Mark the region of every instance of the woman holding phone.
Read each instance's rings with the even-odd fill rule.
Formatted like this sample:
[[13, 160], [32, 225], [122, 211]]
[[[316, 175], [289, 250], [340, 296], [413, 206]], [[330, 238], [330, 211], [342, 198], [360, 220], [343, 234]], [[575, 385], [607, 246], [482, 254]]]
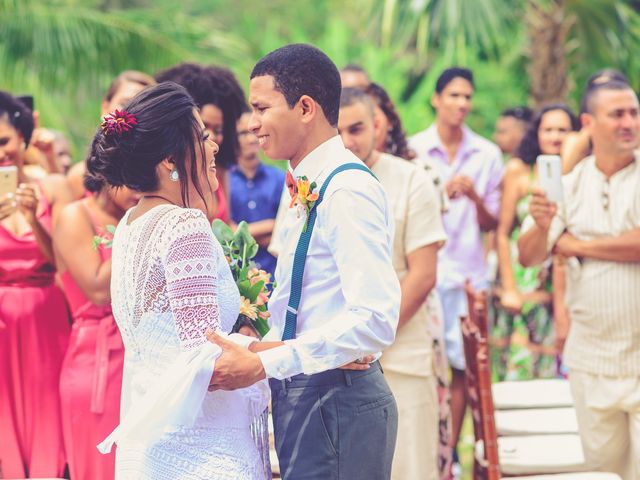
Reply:
[[60, 407], [58, 391], [59, 374], [69, 332], [68, 311], [63, 293], [55, 284], [54, 257], [50, 232], [58, 211], [71, 198], [64, 177], [52, 174], [35, 183], [29, 183], [24, 171], [24, 153], [30, 141], [34, 126], [32, 113], [24, 104], [6, 92], [0, 92], [0, 166], [15, 172], [13, 190], [0, 194], [0, 433], [0, 467], [5, 478], [58, 477], [63, 473], [65, 461], [60, 422]]
[[[559, 155], [565, 138], [572, 131], [577, 131], [579, 127], [578, 120], [565, 104], [551, 104], [538, 111], [517, 150], [518, 157], [508, 160], [504, 179], [500, 215], [496, 235], [499, 269], [499, 285], [497, 292], [496, 316], [493, 334], [499, 357], [493, 360], [496, 371], [501, 379], [522, 379], [540, 377], [554, 377], [556, 373], [556, 357], [554, 345], [550, 266], [525, 268], [518, 264], [516, 246], [521, 224], [527, 214], [531, 191], [537, 182], [536, 158], [540, 155]], [[528, 332], [528, 349], [512, 348], [511, 341], [512, 333], [519, 330]]]

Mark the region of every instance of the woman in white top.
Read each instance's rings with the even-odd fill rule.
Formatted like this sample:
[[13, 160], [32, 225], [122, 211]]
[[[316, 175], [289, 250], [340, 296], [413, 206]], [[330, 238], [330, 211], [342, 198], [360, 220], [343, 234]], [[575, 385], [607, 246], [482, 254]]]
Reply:
[[[169, 82], [145, 89], [126, 106], [126, 111], [108, 115], [95, 136], [87, 165], [88, 175], [113, 186], [125, 186], [143, 194], [139, 203], [125, 214], [114, 235], [111, 292], [113, 312], [125, 345], [121, 423], [98, 448], [105, 453], [117, 442], [116, 479], [264, 479], [271, 475], [251, 434], [252, 422], [264, 412], [268, 399], [268, 389], [263, 382], [241, 390], [207, 392], [220, 347], [207, 341], [205, 333], [209, 330], [222, 334], [231, 331], [239, 312], [239, 294], [220, 246], [213, 236], [208, 218], [212, 217], [213, 193], [217, 187], [214, 156], [219, 147], [208, 136], [192, 99], [181, 86]], [[251, 339], [235, 334], [229, 338], [246, 347]]]

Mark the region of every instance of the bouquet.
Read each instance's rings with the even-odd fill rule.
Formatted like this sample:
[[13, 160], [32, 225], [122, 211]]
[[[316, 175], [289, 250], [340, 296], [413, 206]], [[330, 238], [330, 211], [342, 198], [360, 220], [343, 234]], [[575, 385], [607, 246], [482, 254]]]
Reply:
[[252, 260], [258, 252], [258, 244], [249, 232], [247, 223], [243, 221], [239, 223], [235, 232], [221, 220], [217, 219], [212, 224], [213, 233], [221, 245], [224, 253], [241, 296], [241, 301], [239, 317], [232, 331], [237, 332], [243, 326], [247, 325], [251, 327], [263, 338], [269, 330], [268, 319], [270, 315], [266, 305], [274, 285], [268, 272], [258, 269]]

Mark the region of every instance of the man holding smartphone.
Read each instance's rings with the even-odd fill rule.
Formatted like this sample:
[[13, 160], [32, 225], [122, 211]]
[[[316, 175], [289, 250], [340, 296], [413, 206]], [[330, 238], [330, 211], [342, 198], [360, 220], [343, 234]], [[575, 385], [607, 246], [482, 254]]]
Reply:
[[640, 143], [640, 125], [638, 97], [625, 82], [611, 81], [597, 86], [586, 92], [584, 101], [588, 111], [581, 116], [583, 127], [589, 132], [593, 145], [593, 155], [585, 159], [563, 178], [564, 202], [557, 204], [550, 201], [543, 190], [535, 191], [529, 208], [534, 223], [519, 239], [520, 262], [526, 266], [541, 263], [551, 251], [569, 258], [567, 300], [572, 322], [564, 352], [564, 359], [570, 371], [570, 379], [585, 456], [590, 468], [617, 473], [627, 480], [640, 478], [640, 320], [640, 154], [637, 150]]

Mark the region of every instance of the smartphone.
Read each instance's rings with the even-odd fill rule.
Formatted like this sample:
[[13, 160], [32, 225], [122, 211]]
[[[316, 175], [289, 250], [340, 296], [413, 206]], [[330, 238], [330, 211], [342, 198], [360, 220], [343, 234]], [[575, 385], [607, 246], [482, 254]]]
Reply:
[[537, 164], [539, 185], [546, 194], [548, 199], [553, 202], [563, 202], [563, 196], [562, 171], [561, 157], [557, 155], [539, 155], [536, 160]]
[[0, 168], [0, 199], [10, 193], [15, 193], [17, 186], [17, 182], [18, 174], [16, 166], [4, 166]]

